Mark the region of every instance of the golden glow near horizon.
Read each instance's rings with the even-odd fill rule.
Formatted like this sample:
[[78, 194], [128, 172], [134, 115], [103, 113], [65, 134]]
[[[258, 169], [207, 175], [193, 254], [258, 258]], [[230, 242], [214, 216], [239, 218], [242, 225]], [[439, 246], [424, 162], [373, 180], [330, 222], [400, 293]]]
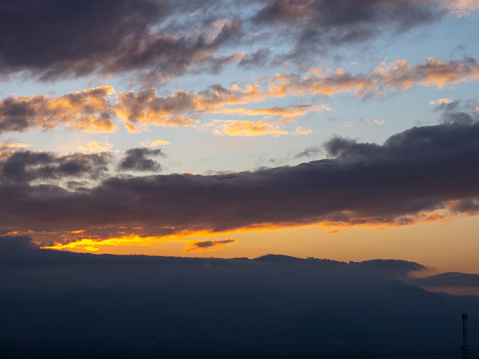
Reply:
[[[201, 257], [205, 255], [221, 258], [247, 257], [253, 258], [268, 254], [283, 254], [303, 258], [312, 257], [346, 261], [360, 261], [372, 259], [402, 259], [418, 262], [440, 272], [459, 271], [470, 273], [479, 273], [477, 258], [479, 251], [479, 244], [474, 234], [479, 231], [479, 223], [476, 217], [462, 216], [451, 222], [428, 222], [407, 226], [347, 226], [331, 227], [317, 224], [287, 228], [279, 227], [244, 229], [219, 233], [204, 232], [190, 232], [160, 237], [142, 237], [135, 235], [100, 240], [84, 239], [69, 243], [41, 247], [45, 249], [63, 250], [101, 254], [141, 254], [148, 255]], [[193, 246], [199, 242], [212, 242], [209, 246], [202, 248]], [[469, 248], [465, 253], [463, 248]]]

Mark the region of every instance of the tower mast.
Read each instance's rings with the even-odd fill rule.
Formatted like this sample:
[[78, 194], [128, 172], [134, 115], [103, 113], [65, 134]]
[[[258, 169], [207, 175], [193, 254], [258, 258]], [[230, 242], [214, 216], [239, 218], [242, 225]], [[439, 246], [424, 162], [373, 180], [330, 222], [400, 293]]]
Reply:
[[462, 315], [463, 323], [463, 336], [461, 349], [462, 351], [462, 359], [469, 359], [469, 347], [468, 343], [467, 324], [468, 315], [467, 313], [463, 313]]

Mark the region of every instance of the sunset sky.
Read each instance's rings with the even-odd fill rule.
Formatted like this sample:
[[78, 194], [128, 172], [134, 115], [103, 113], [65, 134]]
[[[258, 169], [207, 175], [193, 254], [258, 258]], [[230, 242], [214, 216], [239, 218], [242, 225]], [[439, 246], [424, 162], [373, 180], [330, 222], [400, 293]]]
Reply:
[[0, 236], [27, 236], [43, 247], [80, 252], [173, 256], [256, 257], [270, 253], [351, 261], [374, 259], [404, 259], [445, 271], [479, 273], [479, 0], [118, 0], [4, 0], [0, 7]]

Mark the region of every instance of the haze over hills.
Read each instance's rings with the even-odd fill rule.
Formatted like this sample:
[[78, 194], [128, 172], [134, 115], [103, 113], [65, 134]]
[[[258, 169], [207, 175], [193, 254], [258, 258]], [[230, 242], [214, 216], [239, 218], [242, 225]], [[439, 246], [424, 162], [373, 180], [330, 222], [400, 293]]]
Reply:
[[[90, 348], [76, 353], [81, 357], [95, 356], [103, 350], [113, 355], [122, 347], [127, 351], [141, 350], [144, 355], [170, 354], [174, 357], [188, 356], [188, 350], [200, 350], [204, 358], [244, 352], [249, 355], [289, 353], [294, 357], [306, 357], [324, 353], [337, 357], [352, 357], [368, 353], [369, 357], [381, 357], [381, 355], [455, 357], [461, 340], [461, 313], [466, 310], [470, 315], [470, 333], [478, 333], [479, 297], [471, 296], [465, 297], [432, 293], [406, 282], [428, 283], [441, 277], [436, 276], [420, 279], [408, 279], [409, 273], [427, 268], [419, 264], [400, 260], [376, 260], [346, 263], [332, 260], [269, 255], [250, 260], [244, 258], [232, 259], [96, 255], [54, 251], [36, 248], [28, 238], [3, 237], [0, 241], [0, 302], [0, 342], [6, 353], [18, 354], [18, 347], [31, 348], [30, 358], [36, 347], [49, 343], [51, 351], [42, 349], [42, 354], [60, 357], [73, 348]], [[471, 339], [471, 351], [476, 351], [477, 343]]]

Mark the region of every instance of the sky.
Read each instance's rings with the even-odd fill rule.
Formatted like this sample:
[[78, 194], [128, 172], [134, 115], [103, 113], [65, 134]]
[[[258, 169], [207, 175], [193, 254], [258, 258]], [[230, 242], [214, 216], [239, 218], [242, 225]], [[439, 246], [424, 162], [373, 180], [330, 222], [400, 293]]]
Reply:
[[86, 0], [81, 2], [53, 0], [4, 0], [0, 7], [0, 236], [23, 239], [27, 236], [40, 247], [77, 252], [225, 258], [258, 257], [269, 253], [340, 260], [399, 259], [413, 261], [440, 271], [479, 273], [479, 99], [479, 0], [244, 0], [240, 1]]

